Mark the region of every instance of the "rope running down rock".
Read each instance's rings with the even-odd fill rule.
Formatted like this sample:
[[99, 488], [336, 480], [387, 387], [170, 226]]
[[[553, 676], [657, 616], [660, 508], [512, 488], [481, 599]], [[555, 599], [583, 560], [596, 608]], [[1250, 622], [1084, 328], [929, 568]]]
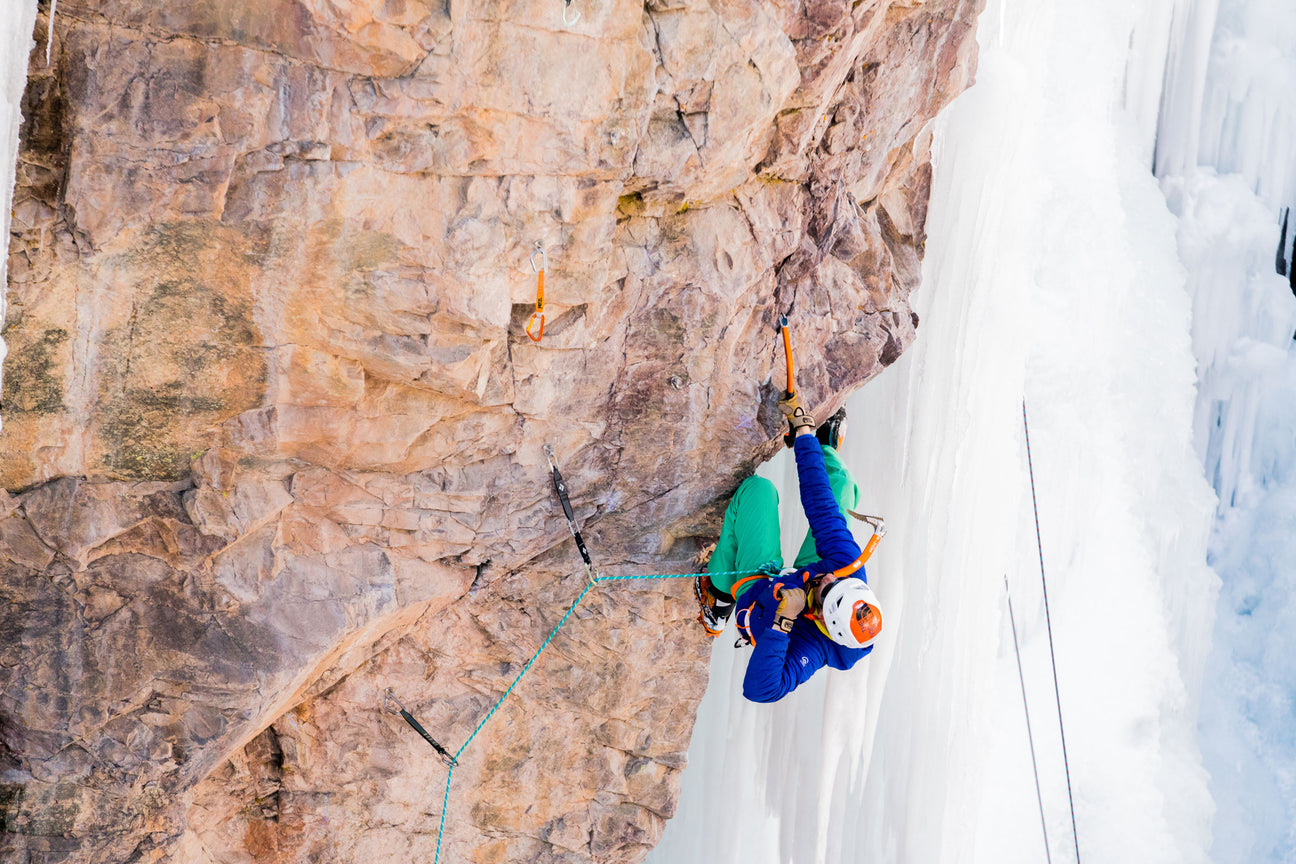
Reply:
[[495, 704], [486, 714], [464, 743], [449, 760], [442, 760], [448, 769], [434, 864], [438, 864], [445, 824], [445, 819], [453, 773], [459, 759], [484, 726], [494, 715], [566, 622], [589, 591], [597, 584], [607, 582], [635, 580], [668, 579], [692, 579], [704, 575], [733, 577], [738, 578], [763, 572], [759, 570], [744, 570], [710, 574], [698, 573], [615, 576], [596, 575], [585, 586], [579, 595]]

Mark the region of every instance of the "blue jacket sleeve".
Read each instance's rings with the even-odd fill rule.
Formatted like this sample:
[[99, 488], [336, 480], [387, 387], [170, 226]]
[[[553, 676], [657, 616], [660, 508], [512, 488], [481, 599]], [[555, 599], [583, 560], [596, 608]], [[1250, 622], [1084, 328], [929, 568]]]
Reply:
[[743, 683], [743, 695], [751, 701], [767, 703], [779, 700], [810, 678], [826, 661], [824, 648], [816, 634], [811, 636], [800, 630], [808, 623], [800, 619], [790, 635], [771, 628], [760, 634], [749, 660]]
[[794, 439], [794, 447], [802, 505], [809, 522], [815, 545], [821, 557], [820, 565], [810, 565], [813, 572], [828, 572], [848, 565], [861, 555], [861, 549], [855, 540], [832, 492], [820, 444], [813, 435], [803, 435]]

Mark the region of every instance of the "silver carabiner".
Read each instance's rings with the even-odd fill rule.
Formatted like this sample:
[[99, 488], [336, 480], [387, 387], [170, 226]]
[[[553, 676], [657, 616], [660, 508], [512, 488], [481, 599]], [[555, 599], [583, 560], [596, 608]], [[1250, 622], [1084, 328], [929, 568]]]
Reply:
[[572, 4], [572, 0], [564, 0], [564, 6], [562, 18], [564, 25], [570, 27], [575, 25], [580, 19], [580, 12], [576, 11], [574, 17], [568, 20], [568, 12], [571, 8]]
[[[399, 715], [406, 710], [403, 705], [395, 695], [393, 690], [390, 687], [385, 690], [383, 701], [383, 707], [385, 711], [394, 715]], [[388, 703], [393, 703], [397, 706], [397, 710], [393, 710]]]
[[[534, 272], [538, 274], [547, 271], [547, 254], [543, 246], [542, 241], [536, 240], [535, 247], [529, 258], [529, 262]], [[540, 268], [537, 269], [534, 260], [537, 254], [541, 256], [542, 263]]]

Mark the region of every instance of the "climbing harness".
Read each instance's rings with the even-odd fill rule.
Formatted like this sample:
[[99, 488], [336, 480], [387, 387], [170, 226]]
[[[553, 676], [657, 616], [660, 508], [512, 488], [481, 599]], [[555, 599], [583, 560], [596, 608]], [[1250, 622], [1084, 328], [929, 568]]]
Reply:
[[[536, 241], [535, 249], [528, 260], [533, 270], [537, 275], [537, 288], [536, 309], [526, 327], [525, 332], [531, 340], [538, 343], [542, 338], [545, 318], [544, 313], [544, 291], [545, 273], [547, 269], [547, 255], [541, 241]], [[536, 255], [541, 255], [541, 265], [538, 269], [535, 264]], [[538, 318], [539, 324], [538, 330], [533, 335], [532, 330]]]
[[573, 0], [564, 0], [564, 5], [562, 18], [564, 25], [570, 27], [576, 24], [580, 18], [580, 11], [575, 11], [574, 17], [568, 18], [568, 14], [571, 9]]
[[552, 446], [546, 442], [543, 448], [549, 463], [554, 488], [566, 518], [570, 533], [575, 541], [584, 563], [587, 578], [591, 584], [597, 581], [597, 572], [592, 563], [590, 555], [583, 540], [570, 503], [567, 490], [561, 474], [557, 466]]
[[457, 759], [449, 751], [433, 738], [403, 705], [398, 699], [391, 688], [387, 688], [384, 694], [383, 703], [384, 710], [391, 714], [400, 716], [423, 738], [434, 748], [443, 764], [452, 769], [457, 766]]

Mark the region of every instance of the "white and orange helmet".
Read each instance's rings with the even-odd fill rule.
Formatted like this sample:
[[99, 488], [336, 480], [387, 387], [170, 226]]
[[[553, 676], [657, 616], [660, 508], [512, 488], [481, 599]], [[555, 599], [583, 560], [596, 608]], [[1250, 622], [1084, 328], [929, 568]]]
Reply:
[[876, 596], [865, 582], [857, 578], [840, 578], [828, 587], [823, 597], [821, 614], [825, 628], [833, 641], [846, 647], [861, 648], [870, 646], [879, 634], [882, 626], [882, 617]]

